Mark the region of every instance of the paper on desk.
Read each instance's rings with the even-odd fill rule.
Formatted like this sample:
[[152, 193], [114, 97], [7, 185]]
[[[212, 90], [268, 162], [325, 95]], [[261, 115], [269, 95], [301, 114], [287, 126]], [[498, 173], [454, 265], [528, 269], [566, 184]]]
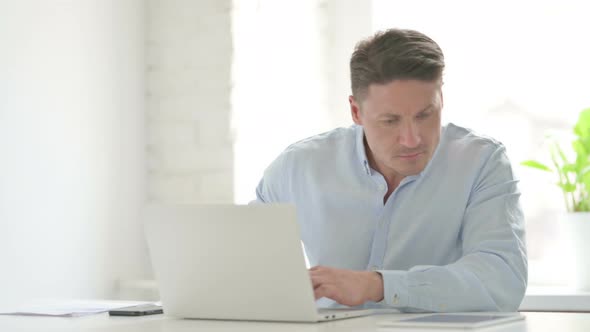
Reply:
[[135, 301], [119, 301], [97, 300], [36, 300], [18, 307], [16, 311], [8, 312], [0, 312], [1, 315], [43, 316], [66, 317], [76, 317], [100, 313], [106, 312], [110, 310], [131, 306], [155, 302]]

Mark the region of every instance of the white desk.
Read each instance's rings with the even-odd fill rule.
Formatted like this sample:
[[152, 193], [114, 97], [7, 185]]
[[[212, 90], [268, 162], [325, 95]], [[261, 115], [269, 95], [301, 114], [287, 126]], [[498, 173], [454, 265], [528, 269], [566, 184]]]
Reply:
[[590, 291], [581, 291], [569, 288], [561, 287], [529, 287], [525, 296], [520, 306], [520, 311], [546, 311], [553, 312], [557, 311], [574, 312], [590, 312]]
[[[398, 319], [402, 317], [413, 316], [407, 314], [372, 316], [321, 323], [310, 324], [306, 323], [282, 323], [187, 320], [171, 318], [163, 315], [156, 315], [141, 317], [110, 317], [106, 314], [97, 315], [75, 318], [5, 316], [0, 316], [0, 331], [4, 332], [23, 331], [33, 332], [38, 331], [72, 331], [83, 332], [87, 331], [120, 332], [171, 332], [208, 331], [223, 332], [227, 331], [262, 332], [333, 332], [347, 331], [351, 332], [376, 331], [403, 331], [399, 329], [378, 329], [377, 322], [383, 319]], [[496, 332], [585, 332], [590, 331], [590, 313], [569, 313], [529, 312], [523, 314], [528, 318], [524, 321], [477, 331]], [[419, 331], [414, 329], [407, 331]]]

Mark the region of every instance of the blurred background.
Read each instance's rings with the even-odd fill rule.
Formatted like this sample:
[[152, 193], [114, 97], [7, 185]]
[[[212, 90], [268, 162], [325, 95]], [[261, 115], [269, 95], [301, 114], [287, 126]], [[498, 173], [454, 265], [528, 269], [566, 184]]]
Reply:
[[590, 106], [590, 48], [586, 1], [567, 1], [369, 0], [0, 0], [0, 276], [1, 304], [29, 297], [56, 297], [142, 299], [145, 281], [153, 278], [142, 233], [140, 213], [142, 205], [153, 202], [206, 203], [246, 203], [255, 198], [255, 188], [265, 167], [290, 143], [335, 127], [351, 125], [347, 99], [349, 92], [348, 61], [356, 42], [376, 31], [393, 27], [417, 29], [437, 41], [446, 55], [443, 122], [452, 122], [503, 141], [520, 180], [528, 231], [529, 281], [531, 285], [568, 285], [571, 265], [567, 249], [559, 244], [560, 231], [555, 219], [565, 208], [554, 175], [520, 167], [519, 162], [532, 158], [547, 161], [545, 134], [550, 133], [567, 138], [580, 110]]

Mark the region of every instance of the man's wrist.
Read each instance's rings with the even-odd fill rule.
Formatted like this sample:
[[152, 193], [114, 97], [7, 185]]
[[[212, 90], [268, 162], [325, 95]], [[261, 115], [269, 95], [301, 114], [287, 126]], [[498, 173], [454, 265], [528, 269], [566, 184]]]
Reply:
[[379, 272], [375, 272], [371, 271], [372, 272], [368, 272], [369, 287], [368, 288], [368, 300], [375, 302], [379, 302], [383, 300], [384, 296], [384, 292], [383, 277]]

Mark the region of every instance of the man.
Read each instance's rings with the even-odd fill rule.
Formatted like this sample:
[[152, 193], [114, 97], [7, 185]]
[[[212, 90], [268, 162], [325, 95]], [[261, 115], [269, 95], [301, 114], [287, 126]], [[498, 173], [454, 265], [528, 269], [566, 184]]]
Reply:
[[351, 114], [355, 125], [349, 128], [341, 128], [297, 142], [286, 149], [266, 170], [256, 192], [258, 201], [269, 203], [282, 202], [296, 204], [302, 239], [311, 265], [310, 274], [316, 299], [327, 298], [343, 305], [385, 305], [405, 311], [516, 311], [523, 297], [527, 283], [527, 266], [524, 223], [516, 180], [502, 144], [452, 124], [441, 127], [441, 111], [443, 107], [442, 80], [444, 65], [443, 52], [432, 39], [416, 31], [392, 29], [375, 35], [357, 45], [350, 62], [352, 94], [349, 98]]

